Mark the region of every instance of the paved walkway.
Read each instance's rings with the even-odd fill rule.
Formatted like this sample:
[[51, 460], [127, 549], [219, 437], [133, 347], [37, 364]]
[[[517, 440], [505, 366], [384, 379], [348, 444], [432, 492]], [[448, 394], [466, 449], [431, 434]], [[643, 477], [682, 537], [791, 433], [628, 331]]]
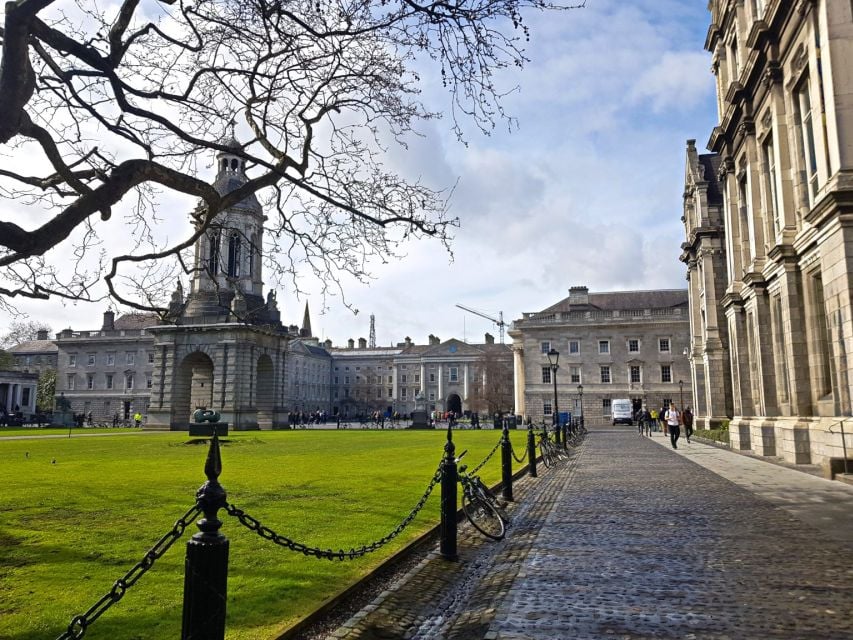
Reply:
[[660, 437], [648, 439], [626, 429], [593, 431], [568, 464], [517, 484], [512, 526], [505, 541], [490, 544], [468, 532], [460, 534], [460, 560], [452, 564], [433, 554], [333, 634], [334, 638], [416, 638], [517, 640], [679, 638], [853, 639], [853, 529], [837, 515], [853, 511], [853, 487], [830, 482], [695, 442], [674, 451]]

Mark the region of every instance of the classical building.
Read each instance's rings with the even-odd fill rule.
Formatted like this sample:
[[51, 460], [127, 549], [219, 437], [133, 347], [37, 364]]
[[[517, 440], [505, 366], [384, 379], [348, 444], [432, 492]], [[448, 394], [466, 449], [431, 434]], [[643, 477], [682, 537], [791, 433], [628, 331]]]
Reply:
[[[842, 453], [837, 423], [853, 411], [850, 352], [853, 348], [853, 325], [851, 301], [853, 262], [853, 106], [853, 77], [849, 72], [853, 55], [853, 7], [848, 0], [749, 1], [713, 0], [706, 48], [712, 53], [720, 121], [712, 133], [707, 147], [718, 157], [704, 161], [712, 170], [717, 166], [725, 242], [725, 289], [716, 289], [722, 269], [720, 263], [713, 264], [714, 274], [705, 276], [705, 296], [710, 279], [726, 317], [731, 395], [731, 439], [733, 446], [799, 463], [817, 462]], [[694, 231], [704, 225], [688, 221], [685, 258], [689, 265], [703, 245]], [[691, 352], [704, 357], [708, 334], [694, 332]], [[721, 405], [716, 403], [708, 417], [715, 418]], [[694, 303], [701, 288], [692, 286]], [[719, 331], [721, 346], [725, 348], [724, 332]], [[719, 319], [706, 318], [708, 328]], [[709, 238], [708, 249], [718, 249]], [[701, 179], [693, 185], [701, 192]]]
[[0, 370], [0, 412], [4, 417], [8, 415], [21, 415], [28, 420], [36, 411], [36, 405], [38, 374], [34, 373], [27, 373], [18, 371]]
[[57, 367], [57, 346], [49, 337], [47, 330], [38, 330], [36, 339], [19, 343], [8, 350], [14, 359], [14, 368], [19, 371], [40, 374], [45, 371], [55, 371]]
[[332, 397], [333, 413], [351, 416], [379, 411], [406, 415], [417, 409], [442, 412], [451, 411], [460, 414], [471, 411], [487, 414], [512, 410], [511, 391], [512, 361], [510, 347], [496, 343], [490, 334], [486, 334], [484, 343], [467, 343], [456, 339], [442, 340], [430, 334], [427, 345], [416, 345], [408, 337], [395, 347], [369, 347], [367, 340], [360, 338], [356, 348], [354, 340], [349, 340], [347, 348], [334, 348], [327, 344], [333, 360], [332, 383]]
[[690, 329], [690, 345], [688, 350], [696, 427], [702, 429], [717, 428], [732, 415], [730, 373], [728, 343], [728, 324], [721, 301], [727, 286], [726, 253], [722, 196], [718, 182], [719, 156], [715, 154], [697, 154], [694, 140], [687, 140], [683, 219], [687, 240], [682, 246], [681, 260], [687, 264]]
[[557, 372], [557, 410], [584, 416], [586, 423], [609, 423], [611, 419], [611, 402], [615, 399], [631, 398], [635, 410], [644, 405], [659, 408], [671, 401], [681, 406], [693, 406], [691, 379], [686, 350], [690, 343], [687, 290], [634, 291], [590, 293], [586, 286], [571, 287], [568, 297], [536, 313], [524, 313], [521, 319], [515, 320], [509, 333], [513, 340], [515, 383], [515, 412], [536, 422], [551, 421], [554, 402], [554, 387], [548, 353], [553, 349], [559, 353], [559, 368]]

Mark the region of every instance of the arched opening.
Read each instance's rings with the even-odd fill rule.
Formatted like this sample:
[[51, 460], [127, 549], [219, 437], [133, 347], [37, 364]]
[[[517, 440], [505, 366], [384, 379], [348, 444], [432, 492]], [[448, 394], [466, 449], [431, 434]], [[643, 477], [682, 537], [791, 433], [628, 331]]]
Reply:
[[263, 354], [258, 360], [256, 370], [256, 404], [258, 425], [260, 429], [271, 429], [273, 422], [273, 412], [275, 396], [274, 383], [274, 368], [272, 360], [269, 355]]
[[218, 266], [220, 249], [220, 235], [217, 229], [209, 233], [209, 250], [208, 263], [207, 267], [211, 275], [214, 276], [219, 272]]
[[213, 409], [214, 367], [213, 362], [207, 354], [198, 351], [190, 354], [183, 359], [176, 371], [174, 391], [172, 399], [172, 407], [171, 424], [180, 428], [189, 424], [192, 412], [199, 408]]
[[446, 406], [446, 410], [449, 412], [454, 412], [457, 416], [461, 415], [462, 411], [462, 402], [460, 396], [457, 394], [450, 394], [447, 399]]
[[228, 275], [232, 277], [240, 277], [241, 241], [239, 233], [235, 231], [231, 235], [229, 239], [228, 254]]

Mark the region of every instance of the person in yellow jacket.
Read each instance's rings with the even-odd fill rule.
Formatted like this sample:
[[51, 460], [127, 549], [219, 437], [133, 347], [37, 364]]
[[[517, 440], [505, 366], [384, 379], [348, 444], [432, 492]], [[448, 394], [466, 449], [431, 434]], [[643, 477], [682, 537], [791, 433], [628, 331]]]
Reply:
[[658, 421], [659, 415], [658, 417], [658, 412], [657, 410], [653, 408], [650, 412], [651, 419], [652, 423], [652, 428], [656, 431], [657, 431]]
[[141, 427], [142, 420], [142, 416], [140, 412], [137, 411], [134, 415], [133, 417], [135, 424], [136, 427]]

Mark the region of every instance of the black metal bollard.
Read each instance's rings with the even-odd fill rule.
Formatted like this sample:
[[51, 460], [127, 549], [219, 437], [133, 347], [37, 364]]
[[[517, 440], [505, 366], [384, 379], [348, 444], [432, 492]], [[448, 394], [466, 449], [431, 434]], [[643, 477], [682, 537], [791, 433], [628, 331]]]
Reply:
[[568, 422], [562, 424], [563, 436], [563, 446], [564, 450], [568, 450], [568, 437], [569, 427]]
[[561, 428], [559, 422], [559, 418], [558, 414], [555, 414], [556, 418], [553, 425], [555, 444], [560, 445], [561, 443]]
[[447, 441], [444, 448], [445, 455], [441, 467], [441, 509], [440, 532], [440, 553], [446, 560], [458, 560], [457, 547], [457, 490], [458, 478], [457, 465], [455, 457], [455, 446], [452, 440], [452, 426], [449, 424], [447, 432]]
[[205, 474], [208, 479], [197, 492], [196, 499], [205, 516], [197, 524], [200, 530], [187, 542], [183, 609], [182, 640], [223, 640], [225, 635], [226, 604], [229, 540], [219, 532], [222, 523], [217, 517], [218, 510], [226, 506], [226, 492], [218, 481], [222, 468], [218, 438], [214, 431], [205, 465]]
[[513, 501], [512, 475], [512, 446], [509, 437], [508, 423], [506, 420], [504, 423], [501, 446], [502, 470], [502, 497], [506, 500]]
[[533, 425], [529, 421], [528, 426], [528, 434], [527, 441], [529, 465], [529, 475], [532, 477], [537, 477], [536, 458], [536, 453], [535, 436], [533, 430]]

